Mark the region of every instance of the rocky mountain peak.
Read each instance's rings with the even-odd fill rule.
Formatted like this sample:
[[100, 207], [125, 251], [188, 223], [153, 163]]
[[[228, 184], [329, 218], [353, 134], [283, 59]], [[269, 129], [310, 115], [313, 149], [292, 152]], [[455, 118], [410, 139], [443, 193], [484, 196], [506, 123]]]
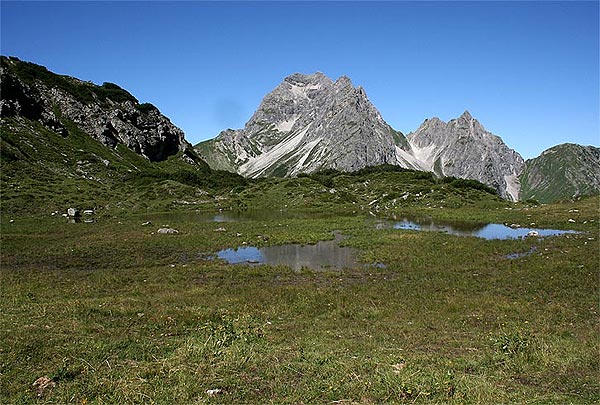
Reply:
[[432, 171], [442, 176], [451, 176], [478, 180], [494, 188], [505, 198], [517, 201], [520, 187], [518, 177], [522, 170], [524, 162], [522, 157], [516, 152], [505, 145], [501, 138], [488, 132], [467, 110], [461, 116], [446, 123], [436, 118], [426, 120], [417, 131], [408, 135], [414, 153], [424, 164], [424, 169]]
[[348, 76], [344, 75], [341, 75], [335, 82], [335, 86], [338, 88], [354, 88], [353, 84], [351, 80]]
[[431, 171], [441, 176], [451, 176], [478, 180], [496, 189], [502, 197], [517, 200], [519, 190], [518, 177], [523, 165], [523, 158], [504, 144], [500, 138], [490, 133], [467, 111], [447, 123], [436, 117], [424, 121], [420, 128], [406, 138], [388, 125], [370, 100], [362, 87], [355, 87], [349, 77], [343, 75], [334, 81], [320, 73], [305, 75], [297, 73], [287, 77], [281, 85], [265, 96], [260, 106], [244, 129], [223, 133], [216, 138], [198, 145], [197, 149], [213, 168], [232, 170], [249, 177], [270, 176], [292, 176], [302, 173], [331, 168], [343, 171], [351, 171], [374, 165], [391, 164], [413, 169]]
[[287, 77], [277, 88], [265, 96], [258, 109], [243, 129], [235, 131], [235, 136], [223, 133], [213, 140], [198, 145], [197, 150], [215, 167], [232, 170], [251, 177], [273, 175], [286, 176], [328, 168], [343, 170], [356, 170], [366, 166], [388, 163], [394, 164], [398, 161], [396, 147], [405, 149], [408, 145], [403, 135], [390, 127], [369, 100], [363, 88], [355, 88], [349, 76], [341, 76], [335, 82], [318, 72], [310, 75], [296, 73]]
[[459, 118], [461, 120], [470, 121], [474, 119], [468, 110], [465, 110]]

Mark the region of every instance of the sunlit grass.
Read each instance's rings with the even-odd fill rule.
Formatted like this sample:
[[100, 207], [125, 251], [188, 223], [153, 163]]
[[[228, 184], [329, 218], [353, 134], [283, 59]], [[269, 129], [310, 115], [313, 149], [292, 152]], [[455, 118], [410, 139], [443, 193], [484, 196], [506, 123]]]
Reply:
[[[167, 224], [180, 230], [180, 235], [152, 235], [163, 221], [148, 214], [104, 218], [93, 224], [66, 224], [62, 218], [23, 218], [11, 223], [2, 219], [2, 255], [0, 316], [0, 399], [1, 403], [36, 402], [118, 403], [281, 402], [362, 402], [597, 403], [600, 399], [598, 364], [598, 227], [588, 221], [586, 233], [536, 240], [492, 241], [434, 233], [373, 229], [364, 217], [342, 217], [243, 221], [224, 224], [227, 232], [214, 232], [220, 224], [190, 221], [177, 215]], [[343, 243], [356, 248], [363, 263], [385, 263], [386, 268], [360, 268], [342, 271], [294, 271], [282, 266], [232, 266], [206, 259], [206, 254], [245, 243], [256, 245], [311, 242], [333, 238], [332, 230], [340, 230], [349, 237]], [[575, 206], [581, 219], [597, 216], [596, 201], [529, 209], [532, 221], [560, 226]], [[31, 384], [42, 375], [52, 378], [57, 384], [38, 398]], [[513, 260], [503, 257], [510, 252], [529, 250], [531, 244], [538, 247], [533, 255]]]

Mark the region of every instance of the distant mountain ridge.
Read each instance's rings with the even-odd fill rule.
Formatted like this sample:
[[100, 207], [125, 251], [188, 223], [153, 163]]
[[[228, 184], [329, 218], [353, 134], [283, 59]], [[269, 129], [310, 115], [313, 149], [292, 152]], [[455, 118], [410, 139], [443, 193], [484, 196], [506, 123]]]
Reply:
[[561, 199], [600, 193], [600, 148], [592, 146], [585, 146], [569, 143], [565, 143], [549, 148], [537, 157], [526, 161], [525, 168], [520, 177], [521, 187], [521, 200], [534, 199], [543, 202], [550, 202]]
[[407, 137], [387, 124], [361, 87], [354, 87], [350, 79], [344, 75], [335, 81], [319, 72], [308, 75], [296, 73], [285, 78], [283, 82], [264, 97], [259, 107], [243, 129], [222, 131], [216, 138], [197, 144], [195, 148], [211, 167], [233, 171], [248, 177], [275, 176], [293, 176], [325, 169], [353, 171], [369, 166], [384, 164], [391, 164], [410, 169], [432, 171], [439, 175], [475, 179], [495, 188], [503, 198], [518, 200], [518, 176], [523, 166], [523, 157], [505, 145], [500, 138], [490, 133], [466, 111], [461, 117], [446, 123], [436, 118], [425, 121], [421, 127]]
[[209, 184], [213, 187], [242, 184], [247, 181], [237, 175], [215, 172], [211, 169], [222, 169], [248, 177], [295, 176], [330, 168], [342, 171], [356, 171], [366, 167], [386, 164], [448, 176], [477, 180], [495, 189], [502, 197], [512, 200], [535, 199], [542, 202], [600, 193], [600, 148], [570, 144], [558, 145], [527, 161], [503, 143], [501, 138], [488, 132], [468, 111], [447, 123], [437, 118], [426, 119], [419, 128], [406, 136], [388, 125], [370, 101], [362, 87], [355, 87], [345, 75], [334, 81], [319, 72], [310, 75], [296, 74], [289, 76], [266, 97], [243, 129], [224, 131], [215, 138], [192, 147], [185, 139], [183, 132], [151, 104], [138, 102], [136, 98], [116, 84], [106, 83], [100, 86], [71, 77], [58, 75], [41, 66], [0, 55], [0, 123], [2, 127], [0, 150], [3, 166], [2, 178], [12, 178], [27, 171], [56, 182], [65, 177], [86, 179], [109, 186], [132, 174], [161, 179], [181, 178], [187, 185]]

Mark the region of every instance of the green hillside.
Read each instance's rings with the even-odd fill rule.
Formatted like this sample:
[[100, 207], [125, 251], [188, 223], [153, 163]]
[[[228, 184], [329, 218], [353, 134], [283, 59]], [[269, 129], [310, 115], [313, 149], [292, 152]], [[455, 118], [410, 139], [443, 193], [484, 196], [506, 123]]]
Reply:
[[561, 144], [547, 150], [538, 157], [526, 161], [526, 167], [520, 177], [521, 185], [521, 200], [533, 199], [545, 203], [582, 196], [600, 193], [600, 149], [592, 146], [584, 146], [573, 144]]

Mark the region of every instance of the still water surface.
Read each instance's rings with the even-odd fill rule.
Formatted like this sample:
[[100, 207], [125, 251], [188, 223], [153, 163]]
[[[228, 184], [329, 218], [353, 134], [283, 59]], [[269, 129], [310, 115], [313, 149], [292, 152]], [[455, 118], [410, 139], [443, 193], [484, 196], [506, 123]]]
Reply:
[[259, 248], [255, 247], [240, 247], [236, 249], [227, 249], [217, 252], [216, 257], [225, 260], [231, 264], [249, 263], [255, 264], [283, 265], [288, 266], [294, 270], [299, 270], [305, 267], [315, 270], [326, 269], [344, 269], [357, 267], [357, 253], [355, 249], [348, 247], [341, 247], [337, 244], [345, 238], [338, 233], [335, 233], [335, 240], [321, 241], [313, 245], [306, 245], [294, 244], [275, 246], [271, 246]]
[[445, 233], [461, 236], [474, 236], [489, 240], [494, 239], [521, 239], [525, 237], [532, 231], [536, 231], [539, 237], [557, 236], [559, 235], [577, 233], [577, 231], [533, 228], [514, 228], [503, 224], [487, 223], [479, 223], [460, 221], [442, 221], [429, 218], [405, 218], [401, 221], [381, 221], [376, 223], [376, 228], [381, 229], [389, 228], [405, 230], [446, 232]]
[[[321, 241], [313, 245], [304, 245], [296, 244], [262, 247], [245, 246], [232, 249], [227, 249], [217, 252], [215, 257], [226, 261], [231, 264], [249, 263], [254, 264], [285, 265], [295, 270], [299, 270], [304, 267], [315, 270], [324, 269], [343, 269], [364, 267], [364, 264], [357, 263], [357, 250], [349, 247], [340, 247], [339, 243], [345, 237], [338, 233], [334, 233], [335, 240]], [[375, 229], [391, 229], [421, 231], [436, 231], [461, 236], [473, 236], [489, 240], [516, 239], [522, 239], [531, 231], [536, 231], [539, 237], [554, 236], [578, 232], [570, 230], [543, 229], [535, 228], [514, 228], [501, 224], [438, 220], [430, 218], [407, 217], [400, 221], [377, 220], [375, 224]], [[294, 218], [305, 218], [310, 219], [331, 217], [336, 215], [329, 213], [313, 213], [282, 211], [250, 210], [241, 212], [232, 211], [214, 212], [198, 212], [183, 214], [190, 220], [205, 222], [226, 222], [255, 221]], [[530, 251], [525, 254], [517, 254], [508, 258], [515, 258], [534, 253]], [[382, 267], [382, 264], [373, 264], [377, 267]]]

